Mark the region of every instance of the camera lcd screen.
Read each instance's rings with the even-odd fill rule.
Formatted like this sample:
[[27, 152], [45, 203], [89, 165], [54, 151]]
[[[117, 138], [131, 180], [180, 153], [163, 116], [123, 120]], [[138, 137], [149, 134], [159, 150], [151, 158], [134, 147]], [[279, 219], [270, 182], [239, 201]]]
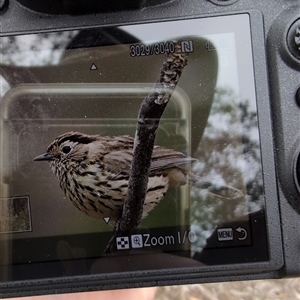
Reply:
[[[1, 281], [44, 278], [49, 277], [164, 269], [183, 267], [201, 267], [267, 261], [269, 256], [265, 216], [265, 199], [254, 74], [250, 19], [248, 14], [122, 26], [111, 28], [92, 28], [0, 37], [0, 113], [0, 205]], [[113, 235], [115, 222], [122, 211], [130, 170], [130, 157], [140, 104], [151, 91], [161, 71], [165, 55], [174, 51], [176, 43], [188, 58], [176, 88], [160, 121], [155, 142], [158, 147], [153, 154], [165, 167], [167, 173], [184, 167], [174, 157], [185, 157], [184, 172], [166, 179], [153, 159], [142, 220], [137, 230], [130, 235], [115, 237], [116, 251], [108, 255], [103, 255]], [[166, 159], [160, 157], [159, 149], [171, 154]], [[58, 163], [53, 165], [54, 156]]]

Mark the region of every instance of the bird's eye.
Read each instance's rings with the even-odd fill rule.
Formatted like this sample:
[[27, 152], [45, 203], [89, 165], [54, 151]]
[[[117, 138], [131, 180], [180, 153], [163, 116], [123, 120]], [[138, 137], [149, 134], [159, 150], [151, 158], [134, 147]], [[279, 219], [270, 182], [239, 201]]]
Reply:
[[71, 150], [72, 148], [69, 146], [65, 146], [62, 148], [62, 152], [65, 154], [68, 154]]

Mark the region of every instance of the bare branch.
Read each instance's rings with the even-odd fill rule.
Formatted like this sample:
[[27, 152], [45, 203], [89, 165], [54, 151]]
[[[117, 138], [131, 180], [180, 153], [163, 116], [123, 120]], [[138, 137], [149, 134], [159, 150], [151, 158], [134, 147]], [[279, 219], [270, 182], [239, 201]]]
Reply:
[[146, 96], [141, 104], [138, 116], [138, 120], [136, 129], [134, 147], [134, 154], [131, 166], [131, 170], [127, 194], [123, 209], [122, 217], [116, 222], [114, 235], [111, 240], [104, 254], [107, 254], [115, 248], [115, 236], [129, 235], [129, 232], [137, 228], [140, 222], [142, 217], [144, 201], [146, 196], [147, 186], [153, 148], [156, 134], [159, 124], [160, 119], [164, 111], [179, 80], [183, 70], [187, 63], [188, 54], [181, 52], [181, 46], [179, 42], [174, 42], [175, 46], [175, 52], [166, 54], [164, 58], [162, 69], [154, 87], [153, 92]]

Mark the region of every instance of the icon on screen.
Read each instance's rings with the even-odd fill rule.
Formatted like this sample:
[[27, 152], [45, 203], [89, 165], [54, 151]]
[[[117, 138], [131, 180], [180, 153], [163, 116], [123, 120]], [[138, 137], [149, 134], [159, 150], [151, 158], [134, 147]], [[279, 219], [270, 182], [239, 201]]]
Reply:
[[138, 235], [132, 235], [131, 238], [131, 244], [132, 248], [143, 248], [143, 242], [142, 235], [140, 234], [136, 234]]
[[129, 249], [130, 247], [129, 242], [129, 238], [127, 237], [117, 237], [116, 240], [117, 250], [122, 250]]

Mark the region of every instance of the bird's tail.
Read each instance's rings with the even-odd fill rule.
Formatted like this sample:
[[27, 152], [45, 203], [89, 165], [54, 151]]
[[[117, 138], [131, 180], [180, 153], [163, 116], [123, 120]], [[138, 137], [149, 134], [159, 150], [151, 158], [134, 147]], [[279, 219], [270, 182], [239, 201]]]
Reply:
[[219, 182], [211, 180], [208, 179], [200, 176], [198, 176], [193, 173], [189, 173], [188, 177], [193, 186], [198, 187], [196, 188], [204, 189], [208, 191], [212, 194], [218, 197], [225, 199], [232, 200], [244, 197], [244, 195], [242, 191], [231, 186], [227, 185], [220, 184]]

